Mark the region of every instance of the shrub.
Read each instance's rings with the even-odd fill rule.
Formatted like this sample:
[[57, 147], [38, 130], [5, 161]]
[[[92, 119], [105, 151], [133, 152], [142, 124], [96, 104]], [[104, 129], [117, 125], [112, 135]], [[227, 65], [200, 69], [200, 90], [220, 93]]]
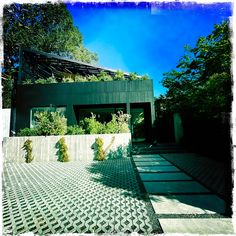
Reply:
[[37, 129], [33, 128], [29, 128], [25, 127], [27, 128], [20, 129], [18, 133], [17, 132], [17, 136], [37, 136], [38, 134], [38, 133]]
[[96, 120], [96, 114], [95, 116], [92, 112], [92, 116], [89, 118], [85, 118], [81, 123], [82, 127], [85, 129], [85, 133], [88, 134], [99, 134], [104, 133], [105, 128], [104, 124], [103, 124]]
[[73, 125], [75, 126], [68, 126], [67, 129], [67, 134], [69, 135], [73, 135], [84, 134], [85, 132], [85, 130], [81, 127], [77, 125]]
[[32, 140], [28, 139], [24, 142], [23, 148], [22, 146], [23, 151], [24, 149], [26, 153], [25, 155], [25, 159], [26, 163], [28, 163], [32, 162], [32, 161], [34, 158], [32, 154]]
[[126, 80], [125, 75], [124, 77], [124, 72], [117, 70], [115, 73], [114, 80]]
[[95, 142], [97, 146], [96, 160], [102, 161], [105, 160], [105, 153], [103, 147], [103, 145], [104, 143], [102, 138], [99, 137], [95, 139]]
[[105, 129], [105, 131], [104, 132], [109, 134], [110, 133], [119, 133], [119, 128], [116, 115], [114, 114], [112, 114], [112, 120], [106, 124]]
[[62, 139], [61, 137], [57, 143], [57, 146], [59, 150], [58, 149], [57, 155], [58, 153], [58, 161], [63, 162], [68, 162], [69, 160], [68, 148], [65, 142], [65, 138], [63, 136]]
[[118, 115], [116, 115], [116, 117], [118, 124], [119, 129], [119, 133], [126, 133], [130, 132], [129, 125], [129, 121], [131, 117], [129, 114], [124, 114], [121, 110], [120, 112], [119, 110]]
[[44, 112], [36, 112], [35, 115], [36, 120], [36, 124], [35, 128], [37, 129], [38, 135], [62, 135], [66, 134], [67, 128], [67, 123], [66, 125], [67, 120], [61, 113], [57, 112], [50, 112], [46, 111]]
[[98, 80], [101, 81], [112, 81], [113, 80], [112, 76], [111, 76], [106, 72], [105, 71], [101, 71], [98, 75]]
[[129, 79], [132, 80], [139, 80], [140, 78], [137, 73], [130, 73], [129, 75]]

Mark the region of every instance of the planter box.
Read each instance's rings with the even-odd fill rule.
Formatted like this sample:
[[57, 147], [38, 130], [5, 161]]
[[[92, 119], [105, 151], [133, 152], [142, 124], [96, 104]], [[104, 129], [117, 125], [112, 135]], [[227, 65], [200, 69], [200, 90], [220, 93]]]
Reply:
[[65, 137], [65, 141], [68, 148], [68, 152], [70, 157], [70, 161], [87, 160], [93, 160], [95, 156], [96, 150], [95, 139], [100, 136], [104, 141], [103, 149], [107, 149], [107, 158], [116, 158], [130, 155], [131, 145], [131, 133], [123, 133], [121, 134], [106, 134], [84, 135], [77, 135], [55, 136], [42, 136], [20, 137], [8, 137], [3, 139], [3, 152], [4, 162], [19, 162], [21, 163], [25, 162], [24, 155], [25, 157], [25, 151], [21, 149], [24, 143], [27, 139], [33, 140], [32, 141], [33, 154], [34, 158], [33, 162], [37, 161], [38, 162], [57, 161], [57, 157], [58, 159], [56, 144], [61, 137]]

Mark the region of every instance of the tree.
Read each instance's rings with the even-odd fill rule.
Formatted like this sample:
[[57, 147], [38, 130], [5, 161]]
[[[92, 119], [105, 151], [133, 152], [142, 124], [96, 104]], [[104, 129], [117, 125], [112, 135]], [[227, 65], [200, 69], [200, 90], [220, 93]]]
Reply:
[[176, 69], [173, 70], [164, 74], [164, 78], [162, 84], [168, 89], [165, 97], [167, 106], [170, 110], [179, 112], [184, 111], [189, 111], [210, 116], [215, 116], [221, 112], [229, 112], [231, 108], [231, 75], [230, 71], [231, 67], [231, 52], [230, 33], [229, 22], [225, 21], [218, 25], [216, 24], [212, 33], [205, 37], [200, 37], [197, 42], [195, 47], [190, 49], [189, 45], [185, 47], [185, 55], [180, 59]]
[[[11, 76], [12, 70], [17, 69], [19, 62], [19, 46], [46, 52], [78, 60], [89, 63], [96, 62], [97, 60], [97, 55], [84, 48], [83, 43], [82, 36], [78, 29], [73, 24], [72, 18], [66, 7], [66, 5], [62, 3], [58, 4], [53, 4], [50, 3], [46, 4], [16, 4], [6, 5], [3, 10], [3, 29], [4, 51], [4, 59], [3, 78], [8, 78]], [[3, 95], [3, 103], [5, 107], [9, 107], [9, 93], [11, 93], [11, 90], [6, 91], [5, 85], [9, 82], [2, 82], [6, 92]], [[5, 97], [7, 93], [8, 97]]]

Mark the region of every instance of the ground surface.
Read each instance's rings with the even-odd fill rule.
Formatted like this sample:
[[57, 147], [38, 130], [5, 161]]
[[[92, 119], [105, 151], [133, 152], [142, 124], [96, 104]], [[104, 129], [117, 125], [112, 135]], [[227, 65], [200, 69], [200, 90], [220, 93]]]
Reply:
[[136, 232], [144, 234], [173, 233], [220, 234], [233, 234], [232, 218], [227, 217], [228, 206], [222, 197], [224, 193], [224, 175], [218, 174], [223, 167], [219, 164], [191, 153], [175, 153], [171, 148], [169, 153], [150, 154], [137, 154], [130, 158], [124, 158], [116, 160], [110, 160], [103, 162], [91, 161], [93, 162], [83, 161], [64, 163], [52, 162], [44, 163], [36, 162], [28, 164], [5, 163], [3, 173], [3, 219], [4, 235], [14, 235], [26, 232], [32, 232], [40, 235], [62, 233], [99, 233]]
[[55, 162], [22, 164], [10, 163], [4, 164], [3, 179], [3, 217], [4, 235], [15, 235], [20, 233], [29, 232], [42, 235], [54, 233], [65, 233], [69, 232], [84, 233], [96, 232], [94, 233], [136, 232], [149, 234], [162, 232], [158, 221], [151, 206], [150, 202], [141, 191], [139, 186], [131, 159], [127, 158], [115, 160], [109, 160], [105, 162], [89, 162], [81, 161], [77, 162], [61, 163]]

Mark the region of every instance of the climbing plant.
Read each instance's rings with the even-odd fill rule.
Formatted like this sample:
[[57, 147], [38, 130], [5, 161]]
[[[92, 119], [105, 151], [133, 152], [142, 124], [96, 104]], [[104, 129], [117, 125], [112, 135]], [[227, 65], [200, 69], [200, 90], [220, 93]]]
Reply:
[[32, 162], [34, 158], [32, 154], [32, 140], [28, 139], [24, 142], [24, 144], [22, 148], [26, 153], [25, 156], [25, 162], [28, 163]]
[[95, 142], [97, 146], [96, 160], [102, 161], [105, 160], [105, 152], [103, 148], [103, 146], [104, 142], [102, 138], [98, 137], [99, 138], [96, 138]]
[[63, 136], [62, 139], [61, 137], [57, 143], [57, 146], [59, 150], [58, 149], [57, 155], [58, 153], [58, 161], [63, 162], [68, 162], [69, 160], [68, 148], [65, 142], [65, 138]]

